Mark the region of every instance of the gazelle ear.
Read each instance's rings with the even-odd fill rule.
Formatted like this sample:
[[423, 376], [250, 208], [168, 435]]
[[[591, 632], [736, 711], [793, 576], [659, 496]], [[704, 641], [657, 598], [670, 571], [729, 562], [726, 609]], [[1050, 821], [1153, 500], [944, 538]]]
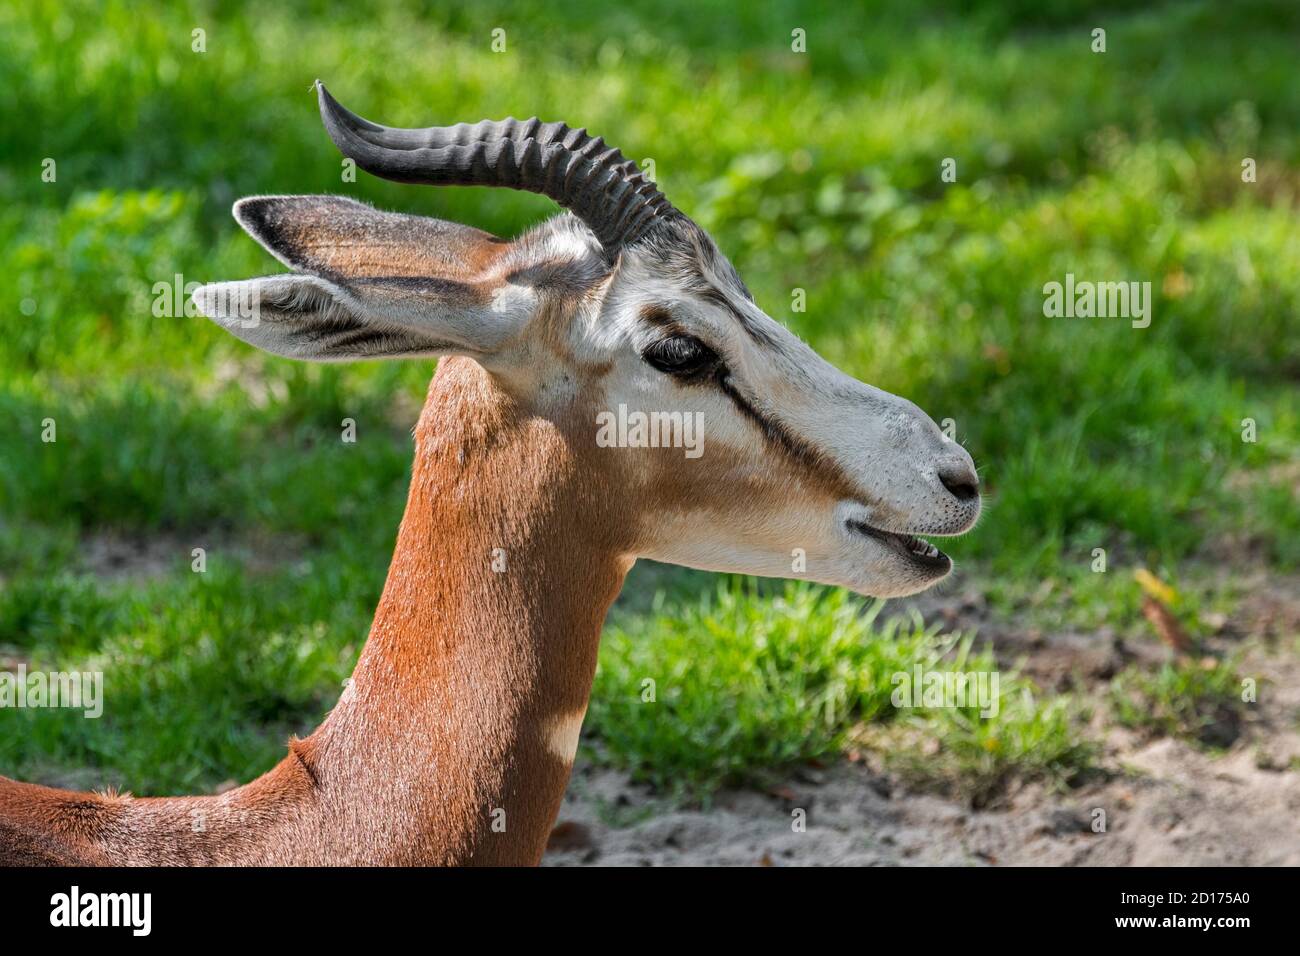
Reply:
[[235, 204], [234, 216], [247, 231], [281, 261], [300, 273], [205, 285], [192, 296], [200, 311], [242, 340], [278, 355], [299, 359], [329, 361], [392, 357], [462, 354], [481, 358], [492, 354], [521, 330], [533, 313], [535, 299], [531, 289], [507, 282], [503, 260], [509, 244], [476, 229], [429, 218], [380, 212], [355, 200], [328, 196], [275, 196], [246, 198]]

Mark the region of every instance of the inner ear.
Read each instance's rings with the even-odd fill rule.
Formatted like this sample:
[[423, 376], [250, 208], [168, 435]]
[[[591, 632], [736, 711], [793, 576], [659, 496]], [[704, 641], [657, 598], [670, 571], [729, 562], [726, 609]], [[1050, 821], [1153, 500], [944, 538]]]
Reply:
[[345, 290], [317, 276], [283, 275], [235, 282], [215, 283], [200, 287], [192, 296], [199, 310], [241, 340], [270, 353], [293, 359], [316, 361], [348, 361], [379, 358], [435, 356], [455, 349], [425, 329], [396, 324], [375, 316]]
[[287, 274], [245, 280], [205, 284], [193, 292], [193, 301], [201, 313], [231, 331], [236, 327], [253, 328], [266, 319], [286, 327], [302, 325], [349, 321], [354, 312], [344, 302], [343, 290], [329, 281], [313, 276]]

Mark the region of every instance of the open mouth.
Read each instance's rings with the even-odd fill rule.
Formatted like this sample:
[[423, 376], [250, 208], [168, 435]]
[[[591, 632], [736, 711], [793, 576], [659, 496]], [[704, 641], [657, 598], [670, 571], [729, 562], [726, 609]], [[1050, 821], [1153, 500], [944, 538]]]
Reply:
[[913, 535], [880, 530], [855, 519], [847, 519], [844, 525], [853, 532], [881, 542], [915, 565], [929, 569], [946, 571], [952, 567], [951, 559], [942, 551], [924, 539]]

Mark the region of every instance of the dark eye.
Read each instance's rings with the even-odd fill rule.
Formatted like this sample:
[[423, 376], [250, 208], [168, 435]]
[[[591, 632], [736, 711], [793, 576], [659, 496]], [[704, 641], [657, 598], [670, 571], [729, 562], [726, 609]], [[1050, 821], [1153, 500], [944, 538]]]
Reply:
[[682, 376], [698, 373], [715, 365], [718, 358], [715, 352], [699, 340], [691, 336], [678, 335], [661, 339], [650, 346], [642, 353], [645, 360], [656, 369], [666, 373]]

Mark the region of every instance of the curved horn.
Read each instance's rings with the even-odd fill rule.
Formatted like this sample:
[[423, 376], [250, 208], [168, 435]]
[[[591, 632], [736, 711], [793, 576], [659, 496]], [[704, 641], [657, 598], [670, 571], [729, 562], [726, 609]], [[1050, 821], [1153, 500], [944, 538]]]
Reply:
[[388, 128], [368, 121], [348, 111], [317, 81], [319, 104], [324, 125], [339, 150], [371, 174], [394, 181], [419, 184], [500, 186], [542, 193], [574, 213], [595, 233], [611, 260], [621, 245], [635, 241], [655, 219], [676, 215], [676, 210], [631, 160], [582, 129], [573, 129], [562, 123], [541, 123], [538, 119], [493, 121], [420, 129]]

